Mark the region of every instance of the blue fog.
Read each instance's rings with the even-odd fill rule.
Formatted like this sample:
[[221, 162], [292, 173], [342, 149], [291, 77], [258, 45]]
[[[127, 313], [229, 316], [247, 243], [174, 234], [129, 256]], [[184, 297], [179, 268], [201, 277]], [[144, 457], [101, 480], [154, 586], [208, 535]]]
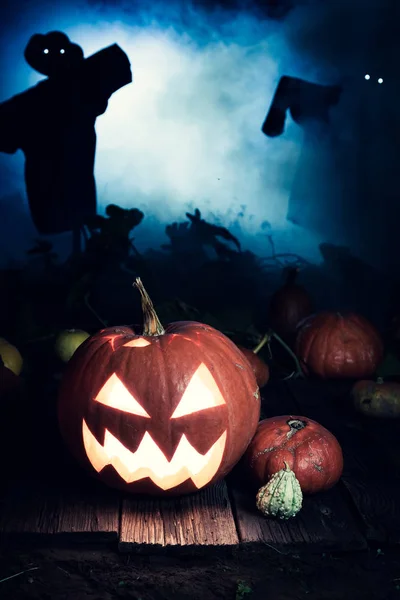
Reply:
[[[389, 142], [387, 136], [396, 118], [391, 98], [395, 82], [389, 56], [391, 38], [390, 19], [385, 2], [332, 2], [329, 9], [324, 2], [301, 2], [282, 21], [269, 20], [250, 8], [233, 11], [207, 11], [198, 7], [159, 3], [150, 9], [119, 1], [112, 6], [94, 2], [72, 2], [23, 4], [10, 10], [5, 5], [1, 10], [2, 34], [0, 38], [0, 102], [36, 83], [42, 78], [24, 62], [23, 52], [30, 35], [55, 29], [64, 31], [83, 48], [86, 56], [116, 41], [130, 57], [134, 81], [112, 96], [106, 113], [97, 120], [96, 179], [100, 214], [109, 202], [142, 209], [146, 217], [135, 233], [135, 243], [140, 250], [165, 244], [165, 224], [184, 219], [184, 213], [199, 206], [203, 217], [227, 227], [241, 239], [242, 246], [265, 256], [271, 253], [266, 234], [272, 234], [277, 250], [295, 252], [309, 260], [320, 262], [319, 242], [349, 245], [354, 253], [373, 263], [376, 252], [370, 249], [358, 232], [357, 215], [366, 193], [371, 204], [382, 191], [382, 181], [392, 186], [386, 160], [382, 160]], [[309, 141], [307, 134], [288, 118], [285, 134], [270, 140], [260, 130], [278, 80], [283, 73], [321, 83], [346, 82], [346, 91], [332, 117], [332, 135], [325, 139]], [[0, 241], [2, 264], [16, 264], [38, 236], [30, 220], [24, 185], [22, 152], [12, 155], [0, 154]], [[51, 238], [62, 253], [69, 245], [68, 234]], [[298, 217], [298, 226], [287, 220], [289, 203]], [[343, 216], [343, 206], [349, 207], [350, 216]]]

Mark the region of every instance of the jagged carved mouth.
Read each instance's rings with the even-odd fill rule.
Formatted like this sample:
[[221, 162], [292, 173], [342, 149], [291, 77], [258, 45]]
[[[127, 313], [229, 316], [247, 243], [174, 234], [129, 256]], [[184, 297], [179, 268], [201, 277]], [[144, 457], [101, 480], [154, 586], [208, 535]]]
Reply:
[[190, 479], [199, 490], [212, 480], [220, 467], [226, 443], [227, 432], [225, 431], [213, 445], [206, 454], [202, 455], [192, 446], [184, 433], [170, 462], [168, 460], [148, 432], [145, 433], [136, 451], [132, 452], [121, 443], [109, 430], [105, 430], [104, 444], [99, 443], [88, 427], [84, 419], [82, 425], [83, 442], [87, 456], [94, 469], [99, 472], [109, 465], [113, 466], [115, 470], [124, 481], [129, 484], [149, 477], [161, 490], [168, 490], [177, 486]]

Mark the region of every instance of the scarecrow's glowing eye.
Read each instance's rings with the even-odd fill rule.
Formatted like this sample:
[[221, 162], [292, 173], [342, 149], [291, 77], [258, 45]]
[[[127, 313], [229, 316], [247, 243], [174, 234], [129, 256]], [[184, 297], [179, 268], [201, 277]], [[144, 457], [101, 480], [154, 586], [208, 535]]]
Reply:
[[[371, 75], [369, 74], [365, 74], [364, 78], [368, 81], [371, 80]], [[382, 77], [378, 77], [380, 78], [376, 78], [378, 79], [376, 80], [378, 84], [382, 84], [383, 83], [383, 79]]]

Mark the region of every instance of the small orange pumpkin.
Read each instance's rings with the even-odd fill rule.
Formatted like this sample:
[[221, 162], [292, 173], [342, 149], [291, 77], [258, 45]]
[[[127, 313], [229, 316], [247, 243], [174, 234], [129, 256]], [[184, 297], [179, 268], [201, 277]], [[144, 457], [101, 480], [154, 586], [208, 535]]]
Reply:
[[268, 383], [270, 375], [269, 367], [267, 363], [257, 354], [270, 339], [269, 334], [266, 334], [262, 339], [258, 345], [252, 350], [239, 345], [238, 347], [244, 355], [249, 362], [255, 375], [258, 386], [261, 389]]
[[313, 313], [313, 306], [311, 298], [307, 290], [296, 282], [299, 269], [291, 267], [286, 270], [286, 280], [283, 286], [274, 293], [271, 299], [269, 310], [269, 321], [273, 330], [286, 340], [292, 343], [295, 335], [298, 323], [308, 316]]
[[265, 485], [275, 473], [281, 470], [281, 465], [285, 462], [294, 473], [300, 484], [303, 494], [310, 494], [330, 489], [340, 479], [343, 468], [343, 456], [341, 447], [336, 437], [319, 423], [303, 416], [283, 415], [261, 420], [255, 434], [244, 455], [243, 462], [247, 467], [252, 479], [260, 485]]
[[365, 318], [355, 313], [342, 314], [338, 312], [325, 311], [308, 317], [300, 325], [296, 340], [296, 353], [303, 365], [306, 372], [310, 371], [321, 378], [337, 378], [360, 379], [372, 376], [383, 357], [383, 343], [380, 335], [376, 328]]

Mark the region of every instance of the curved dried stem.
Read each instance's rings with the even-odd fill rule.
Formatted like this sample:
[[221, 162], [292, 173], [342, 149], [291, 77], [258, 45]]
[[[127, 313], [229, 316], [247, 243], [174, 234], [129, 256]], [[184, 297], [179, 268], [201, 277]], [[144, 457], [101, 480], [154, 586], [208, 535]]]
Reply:
[[152, 302], [142, 283], [140, 278], [138, 277], [132, 285], [138, 289], [141, 296], [141, 302], [144, 320], [143, 335], [150, 336], [156, 336], [163, 335], [165, 331], [161, 323], [155, 310]]
[[263, 348], [265, 344], [269, 342], [271, 338], [271, 336], [270, 332], [267, 332], [260, 341], [257, 345], [252, 351], [256, 354]]
[[270, 336], [275, 338], [290, 355], [292, 358], [296, 366], [296, 377], [306, 378], [305, 377], [305, 375], [302, 369], [299, 361], [296, 355], [277, 333], [272, 330], [270, 332]]

